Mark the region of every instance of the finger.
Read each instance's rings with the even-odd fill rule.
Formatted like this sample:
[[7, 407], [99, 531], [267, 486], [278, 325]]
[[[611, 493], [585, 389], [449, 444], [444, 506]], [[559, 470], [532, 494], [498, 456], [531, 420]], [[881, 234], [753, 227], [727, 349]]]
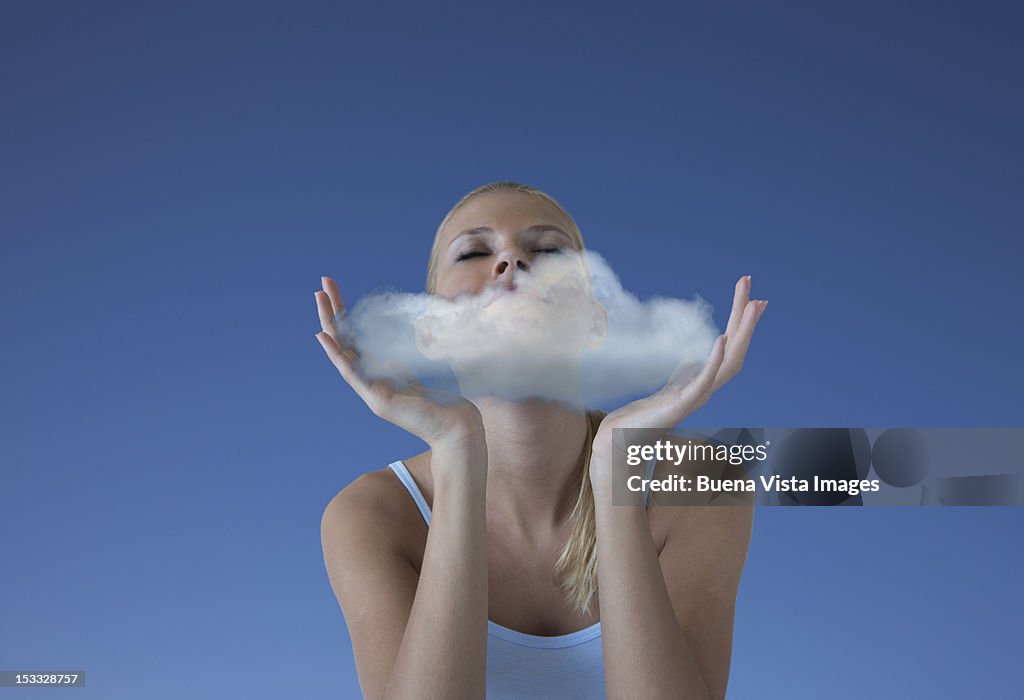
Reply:
[[747, 275], [739, 279], [735, 286], [733, 304], [729, 320], [725, 331], [726, 335], [732, 338], [742, 319], [748, 302], [751, 283], [751, 276]]
[[724, 360], [711, 391], [716, 391], [740, 371], [744, 362], [751, 340], [753, 332], [760, 315], [768, 303], [764, 300], [749, 301], [738, 327], [734, 334], [730, 336], [728, 347]]
[[358, 372], [355, 364], [350, 356], [343, 352], [343, 350], [334, 340], [329, 333], [323, 331], [315, 334], [315, 337], [321, 345], [328, 357], [336, 367], [342, 375], [344, 379], [350, 383], [358, 378]]
[[336, 283], [332, 278], [322, 275], [322, 285], [330, 303], [334, 323], [333, 327], [336, 332], [331, 335], [342, 345], [359, 356], [359, 352], [350, 338], [345, 336], [345, 326], [347, 325], [348, 313]]
[[343, 348], [337, 345], [329, 334], [325, 332], [314, 334], [329, 358], [346, 382], [366, 401], [370, 395], [370, 386], [359, 371], [358, 360], [345, 352]]
[[314, 293], [317, 304], [319, 318], [323, 332], [327, 333], [337, 344], [339, 340], [339, 335], [334, 324], [334, 313], [332, 303], [328, 294], [323, 291], [318, 291]]
[[336, 283], [331, 277], [322, 276], [322, 287], [329, 297], [333, 310], [334, 316], [345, 313], [345, 306]]
[[731, 342], [726, 334], [719, 336], [713, 349], [709, 357], [700, 373], [692, 383], [698, 394], [711, 393], [714, 382], [725, 359], [727, 352], [727, 345], [731, 347]]
[[341, 353], [342, 353], [353, 363], [361, 357], [359, 353], [338, 330], [333, 313], [332, 303], [326, 293], [318, 290], [315, 294], [319, 317], [323, 332], [327, 334]]

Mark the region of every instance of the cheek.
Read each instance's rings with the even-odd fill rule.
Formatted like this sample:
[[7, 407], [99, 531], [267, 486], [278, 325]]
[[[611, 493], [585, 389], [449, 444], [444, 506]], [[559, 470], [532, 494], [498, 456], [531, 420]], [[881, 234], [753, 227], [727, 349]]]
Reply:
[[550, 285], [572, 279], [582, 280], [586, 278], [586, 271], [579, 253], [574, 251], [554, 255], [538, 256], [534, 258], [533, 272], [539, 279]]
[[590, 288], [583, 269], [568, 262], [560, 262], [559, 264], [547, 267], [543, 282], [544, 286], [551, 291], [559, 298], [567, 303], [578, 304], [590, 299]]
[[468, 293], [475, 294], [481, 287], [481, 273], [473, 268], [478, 266], [463, 264], [439, 270], [436, 286], [437, 293], [446, 298], [451, 299], [458, 295]]

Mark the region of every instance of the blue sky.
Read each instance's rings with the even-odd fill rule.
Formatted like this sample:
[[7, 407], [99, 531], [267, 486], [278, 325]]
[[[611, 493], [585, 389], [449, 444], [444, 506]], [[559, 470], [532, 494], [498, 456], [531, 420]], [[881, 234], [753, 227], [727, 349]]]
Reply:
[[[702, 425], [1020, 427], [1022, 104], [1022, 12], [1008, 3], [743, 3], [690, 6], [521, 3], [435, 8], [327, 3], [48, 3], [7, 3], [0, 29], [0, 209], [3, 354], [0, 411], [0, 523], [7, 559], [0, 581], [0, 668], [75, 668], [88, 672], [87, 697], [345, 697], [358, 692], [347, 634], [323, 568], [318, 525], [325, 503], [357, 475], [423, 450], [418, 441], [371, 415], [339, 378], [319, 349], [313, 293], [322, 274], [334, 276], [350, 301], [379, 287], [421, 290], [433, 231], [451, 204], [472, 187], [501, 178], [527, 182], [555, 195], [635, 294], [706, 298], [724, 327], [736, 278], [751, 273], [754, 297], [771, 300], [741, 374], [693, 417]], [[765, 509], [760, 510], [738, 603], [730, 697], [1004, 697], [1017, 686], [1009, 668], [1020, 659], [1021, 509]]]

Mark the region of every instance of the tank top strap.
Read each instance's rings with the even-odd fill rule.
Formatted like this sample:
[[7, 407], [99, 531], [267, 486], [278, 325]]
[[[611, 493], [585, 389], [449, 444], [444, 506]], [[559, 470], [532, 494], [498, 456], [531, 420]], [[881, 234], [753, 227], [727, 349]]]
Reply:
[[431, 520], [431, 511], [414, 479], [402, 461], [399, 460], [389, 464], [389, 466], [412, 497], [427, 525], [429, 527]]

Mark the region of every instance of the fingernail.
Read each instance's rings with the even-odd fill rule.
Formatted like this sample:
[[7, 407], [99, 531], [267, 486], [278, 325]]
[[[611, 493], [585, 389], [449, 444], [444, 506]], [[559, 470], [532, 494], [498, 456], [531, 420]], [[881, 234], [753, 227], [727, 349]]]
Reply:
[[758, 318], [759, 320], [761, 316], [765, 310], [767, 306], [768, 302], [765, 300], [760, 303], [758, 314]]
[[748, 275], [744, 278], [746, 279], [746, 283], [749, 285], [751, 281], [751, 275]]

